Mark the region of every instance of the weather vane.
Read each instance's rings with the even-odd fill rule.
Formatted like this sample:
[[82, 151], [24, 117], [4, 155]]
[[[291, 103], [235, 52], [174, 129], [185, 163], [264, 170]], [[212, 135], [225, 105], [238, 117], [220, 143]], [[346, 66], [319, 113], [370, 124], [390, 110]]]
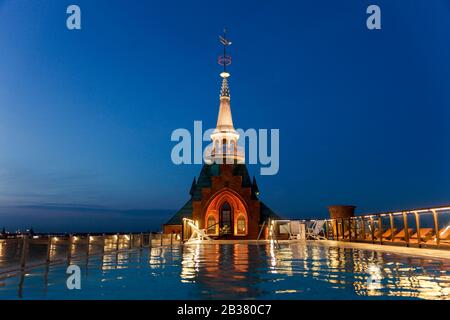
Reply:
[[218, 57], [218, 61], [219, 65], [223, 66], [223, 71], [221, 74], [222, 77], [225, 78], [229, 77], [231, 75], [226, 71], [226, 67], [230, 65], [232, 61], [231, 56], [227, 55], [226, 52], [227, 47], [231, 45], [233, 43], [227, 39], [226, 36], [226, 29], [224, 29], [224, 31], [223, 36], [219, 36], [220, 42], [222, 43], [223, 47], [223, 55]]

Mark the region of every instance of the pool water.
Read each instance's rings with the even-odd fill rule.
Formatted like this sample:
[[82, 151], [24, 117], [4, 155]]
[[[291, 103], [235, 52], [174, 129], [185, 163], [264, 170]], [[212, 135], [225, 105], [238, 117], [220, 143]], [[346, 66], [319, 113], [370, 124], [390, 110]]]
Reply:
[[450, 261], [411, 257], [381, 252], [325, 246], [312, 243], [280, 244], [279, 248], [269, 244], [200, 244], [168, 246], [107, 253], [73, 260], [81, 269], [81, 289], [68, 290], [67, 283], [66, 264], [43, 266], [11, 277], [0, 279], [0, 299], [339, 299], [402, 298], [450, 299]]

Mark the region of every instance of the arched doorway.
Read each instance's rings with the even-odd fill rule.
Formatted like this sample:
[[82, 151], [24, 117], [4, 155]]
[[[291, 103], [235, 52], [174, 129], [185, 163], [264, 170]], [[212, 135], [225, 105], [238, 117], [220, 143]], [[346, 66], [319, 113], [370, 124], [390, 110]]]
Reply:
[[219, 217], [220, 226], [221, 234], [232, 234], [233, 232], [233, 215], [232, 208], [228, 202], [224, 202], [220, 208]]
[[240, 236], [244, 237], [248, 235], [249, 225], [247, 210], [245, 203], [240, 196], [231, 190], [224, 188], [212, 196], [212, 197], [205, 211], [204, 216], [203, 224], [208, 230], [213, 228], [208, 228], [212, 223], [214, 218], [216, 225], [215, 235], [219, 236], [224, 235]]

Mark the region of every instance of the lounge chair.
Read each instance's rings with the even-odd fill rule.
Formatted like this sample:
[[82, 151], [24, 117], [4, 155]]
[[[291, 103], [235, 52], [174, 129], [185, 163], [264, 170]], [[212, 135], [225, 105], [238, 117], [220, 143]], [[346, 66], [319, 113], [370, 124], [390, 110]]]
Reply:
[[381, 229], [377, 228], [376, 230], [375, 228], [374, 235], [375, 239], [378, 239], [379, 241], [380, 237], [382, 238], [385, 232], [383, 229]]
[[[365, 239], [368, 240], [372, 240], [372, 232], [369, 230], [367, 230], [365, 235]], [[377, 228], [375, 229], [373, 234], [375, 239], [377, 239], [379, 234], [379, 229]]]
[[302, 224], [298, 221], [290, 221], [289, 224], [289, 240], [294, 240], [305, 239], [305, 231], [304, 224]]
[[316, 220], [318, 221], [314, 221], [310, 228], [307, 229], [307, 231], [306, 235], [308, 239], [319, 240], [326, 240], [326, 238], [320, 233], [323, 233], [323, 227], [325, 223], [325, 220]]
[[[440, 240], [441, 241], [448, 242], [449, 239], [450, 241], [450, 225], [439, 230]], [[436, 244], [436, 238], [437, 237], [433, 236], [425, 242], [427, 243], [425, 244]]]
[[439, 232], [440, 240], [450, 240], [450, 226], [449, 226], [442, 228]]
[[391, 228], [387, 229], [384, 233], [383, 232], [382, 239], [388, 240], [392, 240], [392, 238], [395, 234], [397, 231], [397, 229], [395, 228], [392, 229]]
[[[429, 240], [433, 235], [433, 228], [420, 228], [420, 236], [421, 241], [425, 242]], [[418, 234], [419, 232], [416, 232], [409, 238], [414, 241], [418, 241], [419, 236]]]
[[[398, 240], [401, 241], [406, 241], [406, 236], [405, 229], [403, 229], [397, 233], [394, 237], [394, 241]], [[412, 228], [408, 228], [408, 233], [409, 239], [412, 236], [413, 230]]]

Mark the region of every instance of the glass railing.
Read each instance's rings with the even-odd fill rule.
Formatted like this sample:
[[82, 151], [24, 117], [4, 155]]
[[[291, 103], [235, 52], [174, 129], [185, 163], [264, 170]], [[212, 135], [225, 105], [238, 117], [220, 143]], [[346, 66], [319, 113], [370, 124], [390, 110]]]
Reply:
[[181, 234], [145, 233], [130, 233], [92, 234], [9, 234], [5, 233], [0, 235], [0, 277], [5, 274], [19, 270], [25, 270], [47, 264], [56, 264], [66, 262], [70, 264], [72, 260], [92, 256], [101, 255], [112, 252], [118, 252], [148, 247], [170, 246], [181, 243]]

